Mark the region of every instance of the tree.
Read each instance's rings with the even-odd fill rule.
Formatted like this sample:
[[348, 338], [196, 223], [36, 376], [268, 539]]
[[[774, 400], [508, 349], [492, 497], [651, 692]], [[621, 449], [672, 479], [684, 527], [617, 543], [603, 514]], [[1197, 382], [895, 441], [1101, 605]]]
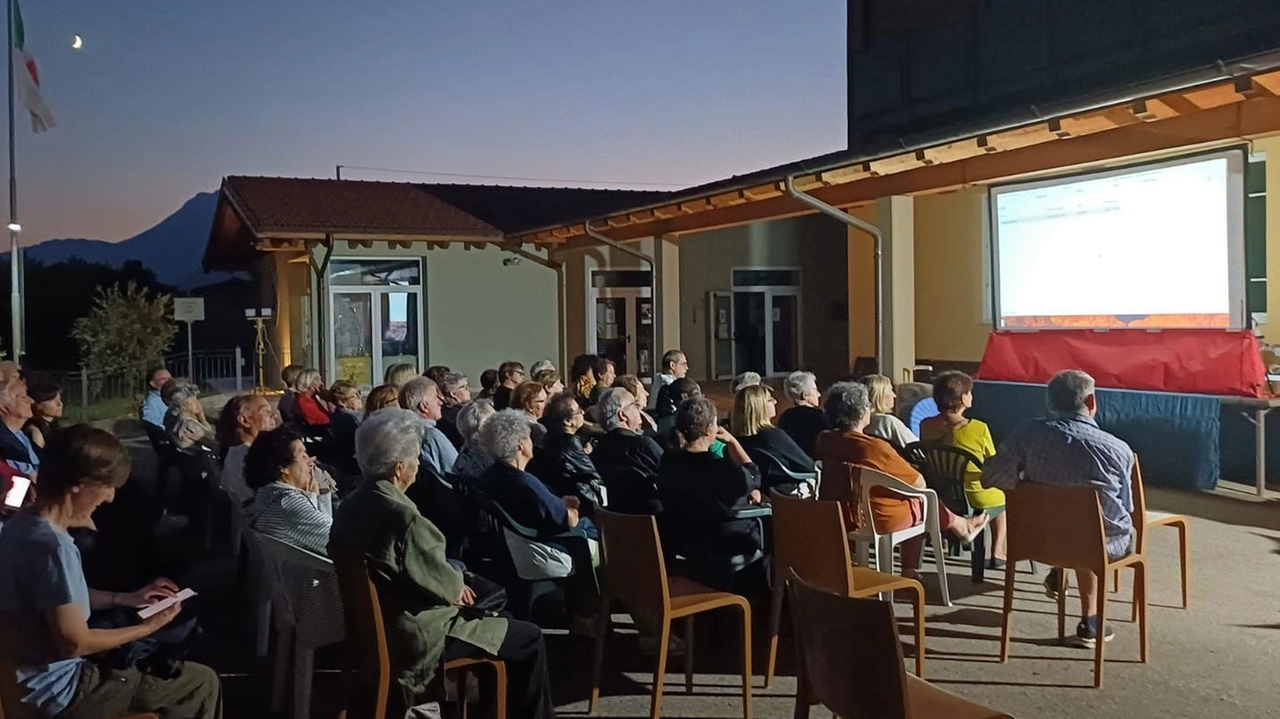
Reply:
[[71, 333], [79, 347], [82, 363], [90, 370], [120, 369], [129, 375], [129, 382], [139, 384], [146, 365], [159, 360], [172, 345], [178, 327], [172, 317], [172, 300], [171, 295], [152, 292], [130, 281], [122, 288], [119, 283], [104, 287], [99, 286], [93, 298], [89, 314], [75, 321]]

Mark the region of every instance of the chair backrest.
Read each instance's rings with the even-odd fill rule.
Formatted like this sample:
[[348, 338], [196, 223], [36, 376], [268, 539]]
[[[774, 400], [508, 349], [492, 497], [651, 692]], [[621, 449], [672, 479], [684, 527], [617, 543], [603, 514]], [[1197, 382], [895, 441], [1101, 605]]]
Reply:
[[670, 606], [668, 578], [656, 521], [652, 515], [629, 515], [597, 510], [595, 518], [600, 533], [601, 565], [606, 595], [623, 603], [630, 612], [646, 616], [659, 617], [667, 613]]
[[792, 571], [806, 581], [834, 592], [848, 594], [853, 590], [850, 569], [851, 565], [848, 541], [841, 507], [838, 502], [806, 500], [789, 497], [776, 492], [771, 495], [774, 527], [774, 564], [776, 581], [784, 582]]
[[855, 599], [815, 587], [793, 574], [786, 584], [803, 680], [813, 698], [844, 719], [905, 719], [909, 715], [903, 656], [893, 611], [889, 603], [871, 599]]
[[971, 512], [964, 490], [966, 474], [970, 467], [980, 470], [983, 462], [967, 450], [938, 441], [917, 441], [906, 446], [903, 451], [905, 458], [920, 471], [928, 487], [937, 493], [941, 502], [953, 512], [961, 516], [966, 516]]
[[1101, 574], [1107, 563], [1107, 552], [1100, 506], [1096, 492], [1091, 486], [1056, 486], [1023, 481], [1006, 493], [1008, 545], [1011, 558], [1041, 561], [1051, 566], [1092, 570]]
[[364, 559], [349, 559], [335, 562], [335, 568], [343, 603], [348, 649], [352, 652], [353, 690], [348, 700], [347, 715], [350, 719], [384, 719], [389, 697], [391, 670], [387, 638], [376, 587]]
[[834, 460], [830, 462], [820, 462], [819, 468], [821, 481], [817, 489], [817, 499], [838, 502], [844, 510], [844, 518], [848, 528], [855, 529], [862, 526], [860, 489], [858, 481], [859, 469], [858, 465], [846, 462]]
[[1131, 474], [1131, 487], [1134, 510], [1131, 514], [1134, 527], [1137, 534], [1136, 541], [1136, 552], [1145, 553], [1145, 547], [1147, 512], [1145, 498], [1145, 491], [1137, 455], [1135, 454], [1133, 468]]

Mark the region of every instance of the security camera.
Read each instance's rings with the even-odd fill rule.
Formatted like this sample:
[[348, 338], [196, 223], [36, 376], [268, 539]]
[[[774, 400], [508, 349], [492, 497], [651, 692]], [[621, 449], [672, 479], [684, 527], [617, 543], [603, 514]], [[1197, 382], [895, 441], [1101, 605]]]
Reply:
[[506, 258], [502, 261], [503, 266], [516, 266], [520, 264], [523, 258], [517, 257], [510, 257]]

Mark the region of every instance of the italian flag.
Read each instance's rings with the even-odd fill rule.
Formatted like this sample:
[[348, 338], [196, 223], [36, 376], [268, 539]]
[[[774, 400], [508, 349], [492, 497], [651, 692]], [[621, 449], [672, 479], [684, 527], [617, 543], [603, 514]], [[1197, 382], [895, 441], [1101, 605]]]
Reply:
[[40, 94], [39, 74], [35, 60], [27, 53], [25, 43], [25, 28], [17, 0], [13, 0], [13, 26], [12, 31], [14, 71], [14, 81], [19, 100], [30, 113], [33, 132], [40, 133], [53, 128], [56, 124], [52, 113]]

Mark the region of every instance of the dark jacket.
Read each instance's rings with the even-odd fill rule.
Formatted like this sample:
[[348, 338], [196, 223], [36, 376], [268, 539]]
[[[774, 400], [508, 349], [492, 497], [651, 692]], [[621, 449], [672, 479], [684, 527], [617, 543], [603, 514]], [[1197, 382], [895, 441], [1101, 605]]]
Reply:
[[748, 497], [750, 491], [760, 489], [761, 479], [758, 468], [753, 464], [738, 466], [732, 460], [718, 457], [709, 451], [696, 453], [676, 450], [664, 454], [659, 471], [658, 488], [664, 512], [664, 520], [661, 526], [664, 549], [697, 559], [715, 559], [755, 553], [764, 547], [759, 523], [752, 519], [737, 519], [734, 512], [751, 507]]
[[386, 625], [393, 675], [406, 692], [413, 696], [422, 695], [441, 666], [446, 636], [466, 642], [496, 655], [507, 633], [507, 619], [492, 617], [465, 619], [454, 604], [463, 588], [463, 574], [446, 561], [444, 537], [391, 482], [368, 480], [342, 502], [336, 513], [327, 548], [331, 559], [366, 559], [378, 589], [383, 618]]
[[453, 445], [456, 449], [461, 450], [465, 441], [457, 427], [457, 418], [463, 406], [463, 405], [442, 406], [441, 413], [441, 417], [436, 426]]
[[608, 491], [610, 510], [623, 513], [644, 514], [661, 514], [662, 510], [658, 497], [656, 484], [659, 468], [663, 455], [663, 449], [654, 439], [619, 427], [609, 432], [599, 440], [590, 458], [597, 469]]
[[814, 460], [807, 455], [787, 433], [775, 427], [769, 427], [763, 429], [755, 435], [739, 437], [739, 442], [765, 473], [762, 478], [765, 489], [778, 487], [785, 492], [795, 488], [795, 480], [778, 469], [773, 463], [759, 456], [761, 452], [766, 452], [792, 473], [811, 473], [815, 471]]
[[777, 426], [794, 440], [801, 450], [810, 457], [814, 457], [814, 448], [817, 437], [820, 433], [827, 430], [828, 426], [822, 410], [813, 407], [801, 406], [794, 406], [784, 412], [779, 418]]
[[590, 456], [586, 452], [582, 441], [578, 436], [559, 431], [549, 431], [541, 447], [536, 449], [534, 458], [527, 470], [540, 479], [558, 496], [572, 495], [593, 506], [602, 506], [601, 488], [603, 481]]

